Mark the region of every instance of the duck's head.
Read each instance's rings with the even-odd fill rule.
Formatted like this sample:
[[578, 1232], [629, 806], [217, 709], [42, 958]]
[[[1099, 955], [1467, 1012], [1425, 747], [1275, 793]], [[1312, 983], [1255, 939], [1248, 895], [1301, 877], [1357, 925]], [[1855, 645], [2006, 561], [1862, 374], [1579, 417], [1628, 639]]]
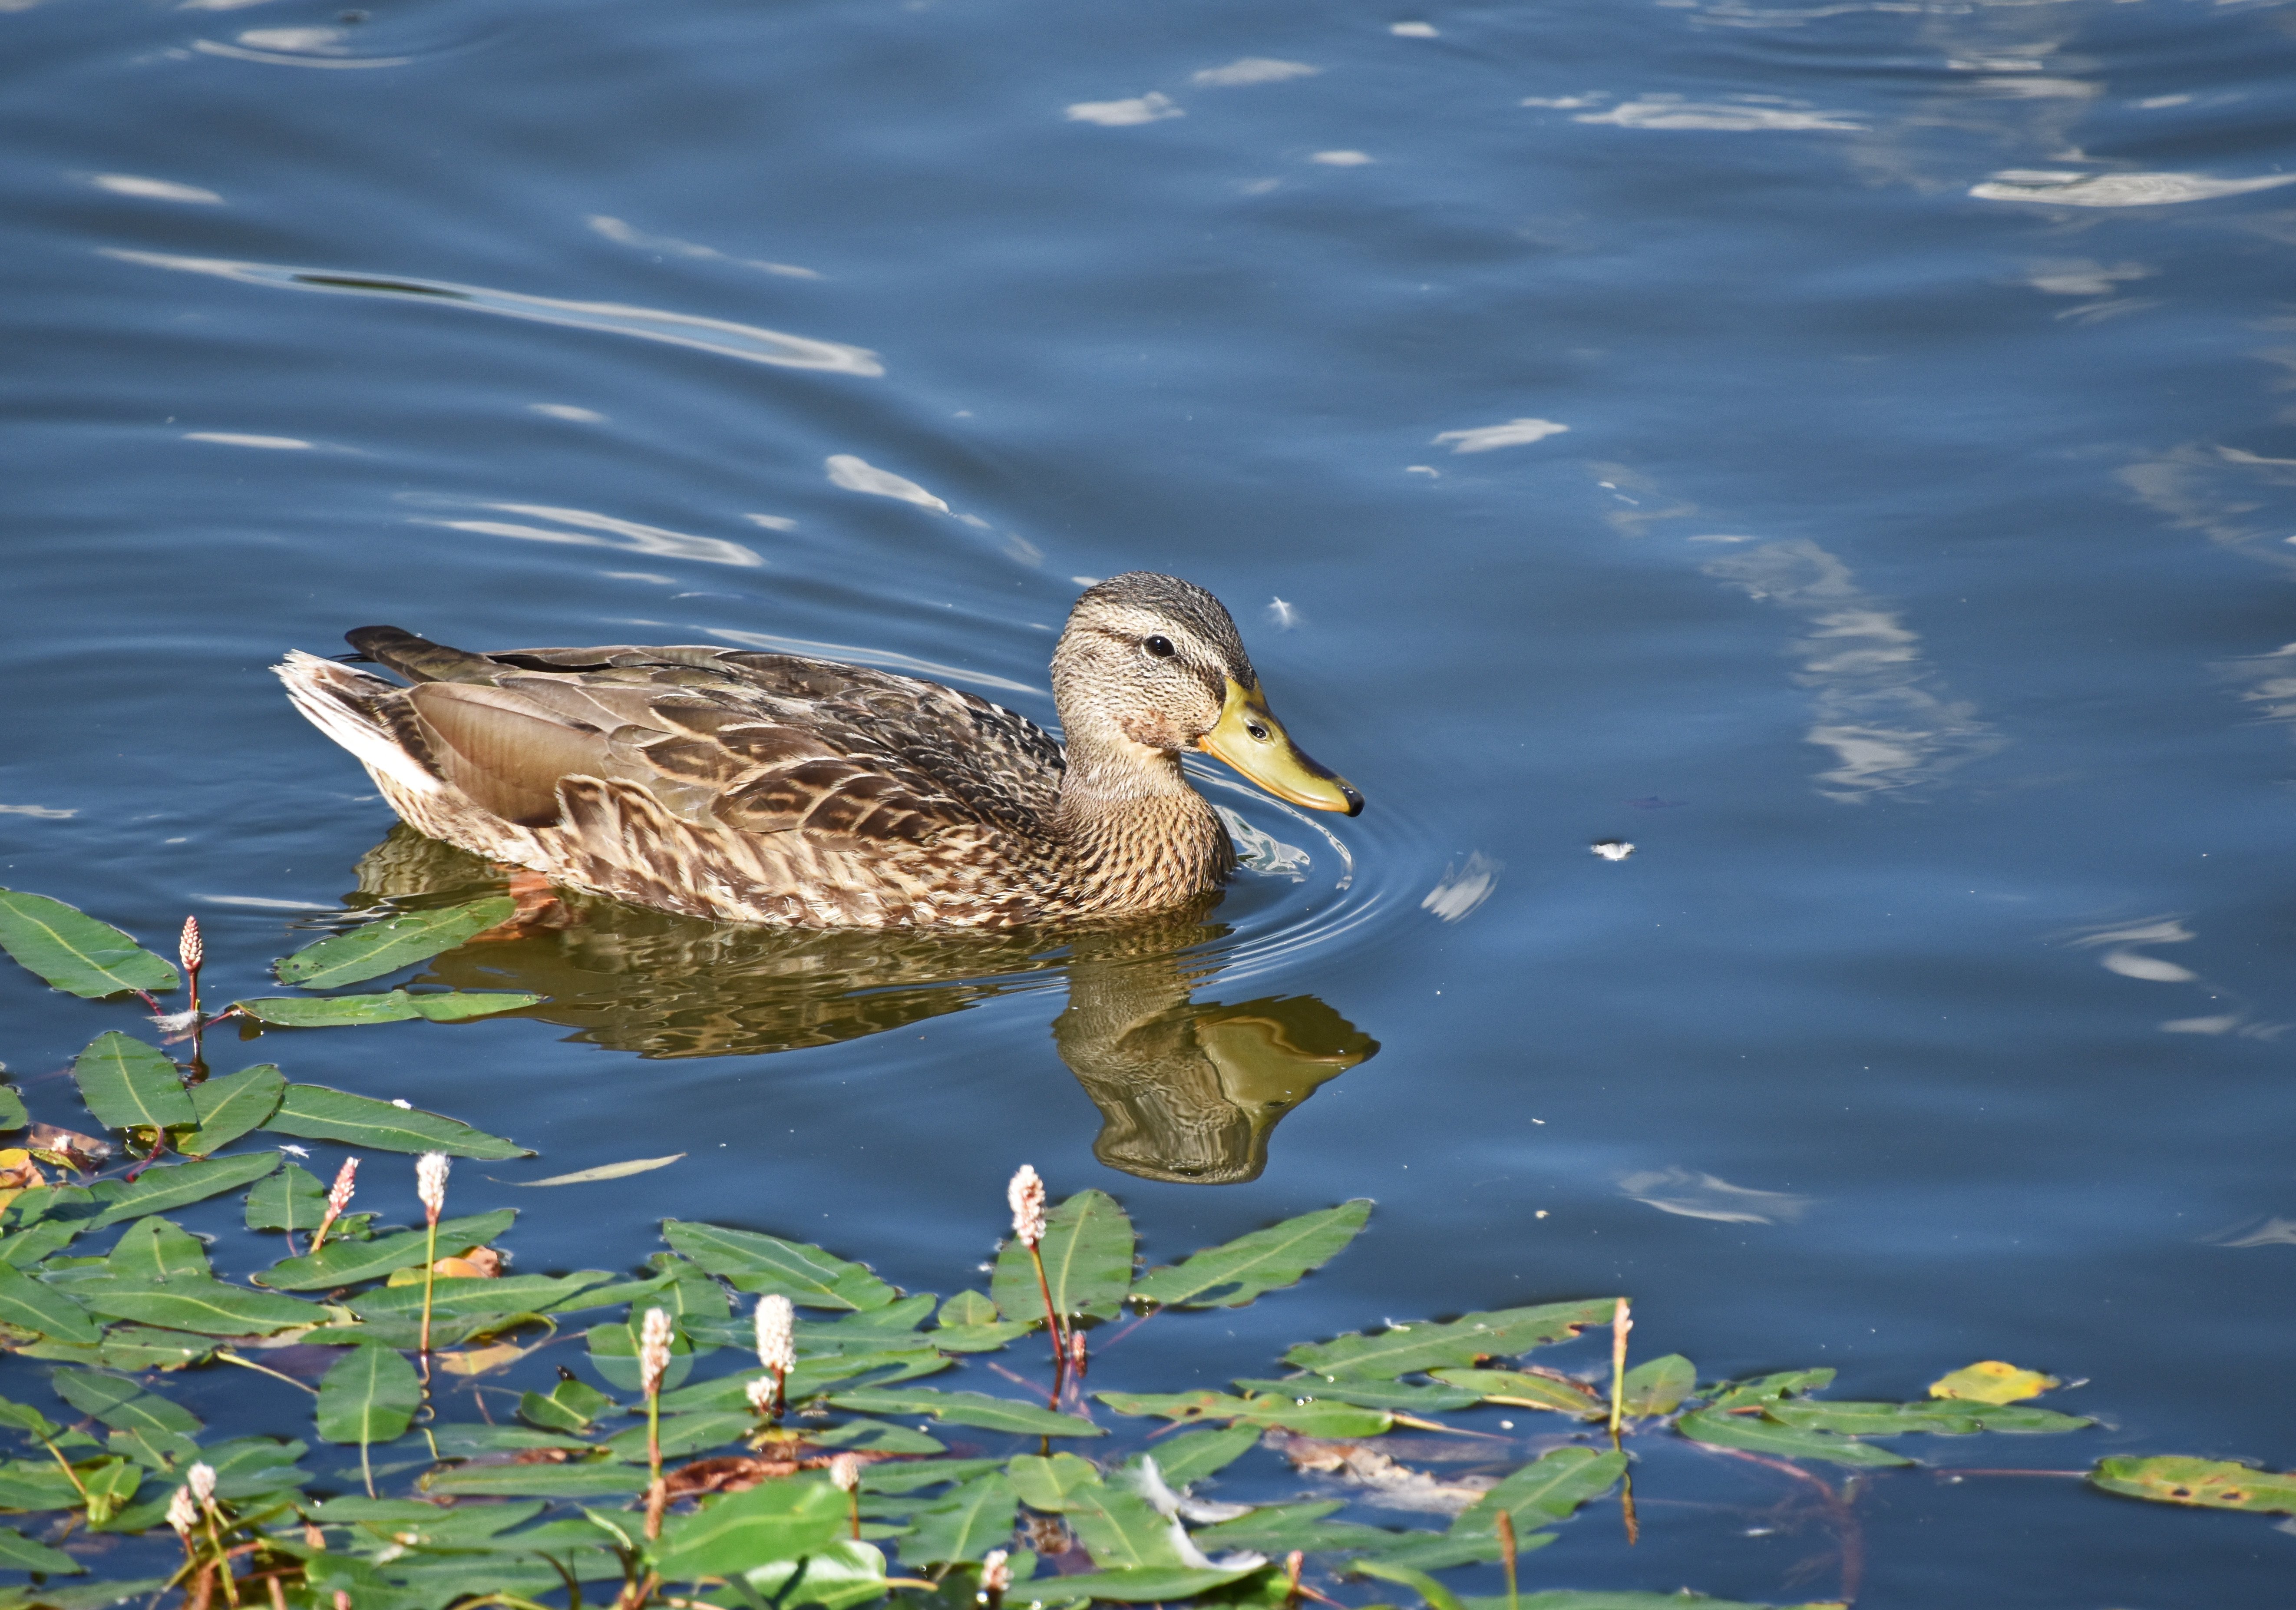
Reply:
[[1053, 661], [1054, 693], [1070, 745], [1071, 761], [1136, 759], [1144, 773], [1173, 769], [1180, 752], [1194, 748], [1214, 754], [1267, 793], [1308, 809], [1359, 814], [1364, 799], [1351, 785], [1300, 751], [1271, 712], [1230, 614], [1211, 594], [1184, 580], [1150, 572], [1129, 572], [1095, 585], [1075, 604]]

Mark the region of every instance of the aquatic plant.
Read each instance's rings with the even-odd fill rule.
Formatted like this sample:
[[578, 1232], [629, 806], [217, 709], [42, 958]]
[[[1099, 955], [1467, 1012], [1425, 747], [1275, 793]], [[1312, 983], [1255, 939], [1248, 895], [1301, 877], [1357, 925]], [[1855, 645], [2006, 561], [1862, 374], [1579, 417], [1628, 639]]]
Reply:
[[[837, 1252], [760, 1231], [670, 1220], [645, 1273], [507, 1274], [493, 1244], [512, 1232], [514, 1212], [445, 1218], [447, 1158], [532, 1154], [452, 1118], [289, 1080], [269, 1063], [219, 1076], [115, 1030], [80, 1054], [72, 1075], [98, 1136], [47, 1127], [0, 1194], [0, 1347], [37, 1365], [71, 1420], [0, 1398], [0, 1425], [26, 1439], [28, 1456], [0, 1461], [0, 1567], [30, 1574], [29, 1586], [0, 1589], [0, 1610], [80, 1610], [179, 1590], [185, 1602], [362, 1610], [532, 1606], [604, 1584], [617, 1606], [1001, 1608], [1078, 1610], [1095, 1599], [1273, 1610], [1392, 1583], [1445, 1610], [1637, 1610], [1724, 1604], [1675, 1595], [1521, 1589], [1520, 1560], [1615, 1491], [1632, 1540], [1630, 1465], [1653, 1437], [1795, 1476], [1843, 1516], [1875, 1473], [1916, 1466], [1898, 1438], [2079, 1432], [2090, 1421], [2030, 1404], [2057, 1382], [1991, 1359], [1949, 1373], [1914, 1401], [1830, 1401], [1828, 1368], [1708, 1382], [1678, 1353], [1627, 1367], [1631, 1310], [1620, 1295], [1551, 1302], [1300, 1343], [1281, 1355], [1289, 1373], [1182, 1392], [1081, 1391], [1084, 1334], [1121, 1318], [1229, 1310], [1299, 1284], [1365, 1231], [1368, 1201], [1312, 1211], [1143, 1273], [1123, 1206], [1096, 1190], [1051, 1205], [1033, 1169], [1014, 1177], [1014, 1229], [982, 1291], [908, 1295]], [[1440, 1530], [1335, 1519], [1346, 1498], [1251, 1506], [1210, 1503], [1193, 1491], [1256, 1450], [1273, 1448], [1343, 1493], [1446, 1487], [1381, 1446], [1398, 1426], [1483, 1435], [1444, 1418], [1486, 1409], [1552, 1414], [1560, 1433], [1531, 1458], [1496, 1438], [1484, 1482], [1450, 1483]], [[0, 946], [60, 990], [156, 1001], [177, 970], [111, 927], [52, 899], [0, 891]], [[229, 1366], [306, 1394], [316, 1442], [360, 1450], [356, 1472], [312, 1471], [305, 1440], [214, 1433], [167, 1390], [177, 1372]], [[2296, 1477], [2202, 1458], [2110, 1457], [2086, 1473], [2101, 1491], [2178, 1504], [2296, 1514]], [[258, 1140], [275, 1136], [416, 1156], [422, 1227], [395, 1230], [349, 1212], [355, 1159], [329, 1188]], [[511, 1371], [581, 1315], [588, 1371], [518, 1395], [514, 1424], [442, 1421], [428, 1391], [431, 1365], [472, 1383]], [[281, 969], [357, 982], [479, 930], [470, 910], [455, 920], [323, 940]], [[166, 1215], [190, 1203], [243, 1192], [248, 1231], [284, 1235], [286, 1254], [245, 1286], [216, 1277], [205, 1245]], [[1055, 1344], [1044, 1401], [913, 1383], [984, 1361], [1041, 1327]], [[1604, 1327], [1611, 1333], [1607, 1388], [1529, 1358]], [[259, 1356], [291, 1343], [340, 1350], [315, 1389]], [[1505, 1597], [1463, 1600], [1438, 1573], [1502, 1567]], [[0, 1085], [0, 1131], [31, 1125], [20, 1092]], [[201, 961], [195, 927], [182, 948], [185, 980]], [[756, 1367], [702, 1373], [754, 1346]], [[1094, 1460], [1056, 1444], [1121, 1450]], [[1838, 1489], [1812, 1466], [1849, 1472]]]

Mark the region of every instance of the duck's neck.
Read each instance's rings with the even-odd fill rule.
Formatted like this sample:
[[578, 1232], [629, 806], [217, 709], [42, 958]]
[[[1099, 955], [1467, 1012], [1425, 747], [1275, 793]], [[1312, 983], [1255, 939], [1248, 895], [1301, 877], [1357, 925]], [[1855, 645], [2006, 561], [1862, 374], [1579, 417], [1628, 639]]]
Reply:
[[1220, 817], [1185, 778], [1178, 756], [1115, 733], [1097, 734], [1088, 729], [1070, 736], [1061, 790], [1052, 824], [1054, 836], [1076, 867], [1091, 910], [1107, 911], [1150, 910], [1177, 904], [1219, 887], [1234, 870], [1234, 847]]

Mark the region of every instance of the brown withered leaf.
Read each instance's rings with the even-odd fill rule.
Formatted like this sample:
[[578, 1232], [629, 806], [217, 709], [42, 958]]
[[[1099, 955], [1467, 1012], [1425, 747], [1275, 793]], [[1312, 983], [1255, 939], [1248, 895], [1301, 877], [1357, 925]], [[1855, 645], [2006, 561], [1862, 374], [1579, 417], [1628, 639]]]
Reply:
[[516, 1465], [554, 1464], [566, 1462], [571, 1450], [562, 1447], [542, 1447], [517, 1450], [503, 1462]]
[[24, 1138], [32, 1151], [53, 1153], [84, 1173], [95, 1171], [112, 1156], [115, 1149], [110, 1142], [44, 1122], [35, 1122], [24, 1133]]
[[741, 1455], [719, 1456], [692, 1461], [665, 1474], [664, 1482], [668, 1501], [674, 1502], [712, 1493], [742, 1491], [770, 1480], [797, 1474], [800, 1462], [791, 1459], [769, 1459]]

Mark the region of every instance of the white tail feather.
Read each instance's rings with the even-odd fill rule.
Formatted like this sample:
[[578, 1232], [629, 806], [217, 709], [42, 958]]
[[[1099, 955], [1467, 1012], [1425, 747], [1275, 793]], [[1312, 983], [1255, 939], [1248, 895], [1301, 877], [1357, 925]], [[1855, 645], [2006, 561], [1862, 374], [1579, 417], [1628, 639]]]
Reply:
[[375, 773], [415, 795], [431, 795], [444, 792], [442, 781], [405, 752], [391, 735], [337, 694], [370, 694], [391, 691], [394, 686], [325, 659], [299, 651], [290, 651], [285, 660], [273, 668], [297, 709], [319, 729]]

